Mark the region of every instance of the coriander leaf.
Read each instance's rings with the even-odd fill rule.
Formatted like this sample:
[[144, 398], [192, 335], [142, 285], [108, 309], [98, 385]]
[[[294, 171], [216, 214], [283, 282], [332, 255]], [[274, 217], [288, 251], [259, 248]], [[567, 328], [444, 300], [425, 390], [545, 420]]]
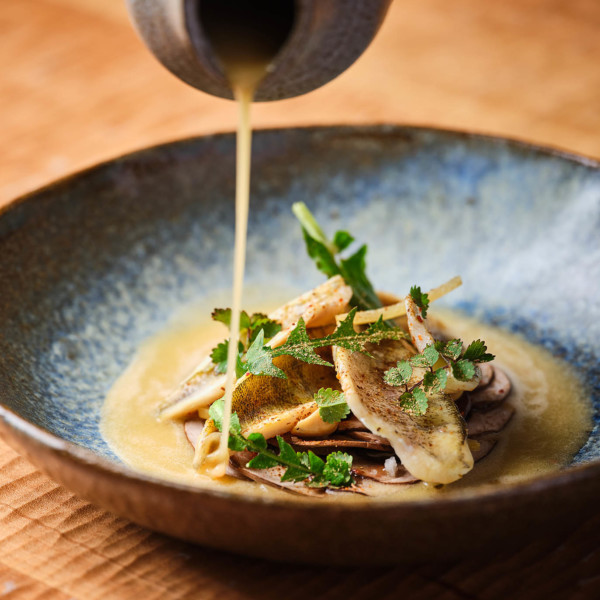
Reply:
[[384, 375], [384, 381], [389, 385], [395, 386], [406, 385], [410, 380], [413, 373], [413, 369], [409, 362], [405, 360], [398, 361], [396, 367], [393, 367], [387, 370]]
[[422, 293], [420, 286], [412, 286], [410, 290], [410, 295], [414, 302], [419, 308], [421, 310], [421, 314], [424, 319], [426, 317], [428, 308], [430, 303], [429, 298], [427, 293]]
[[485, 343], [481, 340], [476, 340], [471, 343], [467, 348], [463, 354], [463, 358], [468, 360], [482, 362], [488, 362], [495, 359], [494, 355], [487, 353], [487, 348]]
[[426, 395], [423, 390], [417, 387], [411, 392], [405, 392], [400, 398], [400, 404], [402, 408], [418, 416], [422, 416], [426, 413], [428, 406], [428, 400]]
[[249, 332], [249, 343], [251, 344], [255, 339], [261, 329], [263, 330], [265, 340], [267, 341], [281, 331], [281, 324], [260, 313], [255, 313], [250, 317]]
[[470, 381], [475, 375], [475, 367], [474, 363], [469, 360], [465, 359], [461, 359], [456, 362], [452, 364], [452, 369], [454, 377], [458, 380], [463, 381]]
[[231, 308], [215, 308], [211, 314], [212, 320], [223, 323], [229, 328], [231, 319]]
[[[218, 344], [211, 352], [210, 357], [215, 366], [216, 372], [221, 374], [226, 373], [227, 369], [228, 352], [229, 340], [226, 340]], [[243, 345], [240, 341], [238, 348], [239, 351], [236, 362], [236, 377], [239, 378], [246, 372], [246, 368], [242, 360], [242, 356], [244, 349]]]
[[332, 485], [337, 487], [347, 485], [352, 482], [352, 476], [351, 471], [353, 459], [351, 455], [341, 452], [336, 452], [328, 454], [322, 473], [322, 478]]
[[353, 289], [353, 296], [351, 300], [352, 305], [364, 310], [380, 308], [382, 304], [366, 274], [366, 260], [367, 246], [363, 245], [352, 255], [348, 258], [340, 261], [340, 268], [341, 274], [345, 281]]
[[350, 413], [350, 409], [342, 392], [328, 388], [320, 388], [314, 395], [314, 399], [319, 408], [319, 414], [322, 420], [328, 423], [336, 423], [342, 420]]
[[259, 433], [252, 433], [248, 435], [247, 439], [254, 447], [254, 451], [266, 450], [268, 446], [265, 438], [263, 434]]
[[226, 341], [219, 343], [211, 352], [210, 357], [215, 366], [216, 373], [225, 373], [227, 369], [228, 345], [229, 343], [227, 339]]
[[409, 359], [410, 363], [413, 367], [425, 367], [423, 368], [432, 367], [436, 363], [439, 357], [439, 353], [438, 352], [433, 345], [428, 345], [423, 351], [423, 352], [414, 356]]
[[355, 238], [350, 234], [346, 231], [341, 230], [334, 233], [333, 243], [336, 248], [338, 253], [341, 252], [349, 246], [351, 245]]
[[264, 346], [264, 333], [261, 329], [254, 341], [248, 350], [246, 357], [246, 367], [249, 372], [255, 375], [266, 375], [281, 378], [286, 378], [284, 371], [275, 366], [272, 361], [272, 355], [273, 351], [271, 348]]

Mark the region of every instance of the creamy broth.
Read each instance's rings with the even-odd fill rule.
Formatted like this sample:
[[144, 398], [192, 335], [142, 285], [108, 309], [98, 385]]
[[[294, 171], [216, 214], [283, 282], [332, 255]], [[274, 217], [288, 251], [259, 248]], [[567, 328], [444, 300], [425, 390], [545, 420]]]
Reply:
[[[450, 493], [460, 493], [484, 486], [506, 485], [555, 471], [568, 463], [585, 441], [591, 429], [591, 404], [584, 388], [574, 375], [569, 375], [569, 368], [541, 348], [531, 345], [520, 337], [480, 323], [453, 312], [432, 309], [431, 313], [446, 324], [448, 332], [464, 340], [485, 339], [490, 351], [497, 356], [495, 363], [509, 374], [513, 387], [507, 401], [517, 409], [514, 418], [500, 434], [500, 440], [492, 452], [461, 480], [440, 489], [422, 484], [389, 486], [389, 494], [378, 498], [368, 498], [355, 494], [338, 494], [324, 497], [318, 501], [372, 502], [421, 498], [433, 498]], [[216, 296], [178, 316], [168, 328], [142, 346], [129, 367], [109, 392], [102, 412], [101, 431], [113, 452], [126, 464], [142, 473], [195, 486], [223, 489], [260, 496], [275, 495], [301, 501], [307, 500], [268, 486], [226, 477], [216, 481], [195, 471], [192, 465], [193, 451], [180, 422], [158, 420], [158, 408], [165, 398], [196, 365], [226, 334], [226, 328], [208, 318], [212, 309], [227, 302], [229, 295]], [[280, 293], [269, 307], [261, 299], [262, 290], [245, 290], [247, 308], [264, 312], [282, 303], [293, 294]]]

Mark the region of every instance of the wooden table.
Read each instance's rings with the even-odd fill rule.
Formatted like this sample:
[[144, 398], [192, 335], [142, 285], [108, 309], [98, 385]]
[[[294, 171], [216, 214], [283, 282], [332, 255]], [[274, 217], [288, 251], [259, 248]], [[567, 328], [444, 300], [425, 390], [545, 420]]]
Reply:
[[[0, 441], [0, 597], [4, 599], [239, 598], [412, 598], [600, 598], [600, 515], [573, 531], [560, 545], [541, 538], [515, 554], [496, 556], [493, 560], [470, 557], [459, 563], [348, 570], [284, 566], [235, 557], [174, 541], [113, 516], [77, 498], [53, 483]], [[478, 0], [397, 0], [373, 46], [344, 76], [306, 97], [255, 107], [253, 120], [258, 127], [309, 124], [394, 122], [428, 124], [508, 135], [600, 157], [600, 2], [596, 0], [506, 0], [497, 3]], [[235, 122], [234, 104], [201, 94], [178, 82], [151, 58], [133, 32], [120, 0], [2, 0], [0, 7], [0, 95], [1, 99], [0, 204], [71, 171], [143, 146], [188, 135], [233, 129]]]

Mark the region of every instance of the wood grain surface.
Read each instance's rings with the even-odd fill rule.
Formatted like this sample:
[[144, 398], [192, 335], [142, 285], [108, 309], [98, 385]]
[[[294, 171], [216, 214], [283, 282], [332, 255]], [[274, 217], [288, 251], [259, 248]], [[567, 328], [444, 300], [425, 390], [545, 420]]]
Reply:
[[[600, 598], [600, 514], [557, 543], [550, 538], [535, 540], [518, 552], [485, 558], [467, 556], [463, 561], [443, 565], [427, 564], [376, 569], [318, 569], [280, 565], [234, 556], [185, 544], [150, 532], [84, 502], [52, 482], [0, 441], [0, 598], [14, 600], [212, 598], [408, 598], [413, 599]], [[256, 106], [253, 121], [258, 127], [315, 124], [388, 122], [427, 124], [507, 135], [559, 147], [600, 158], [600, 4], [599, 0], [507, 0], [498, 3], [479, 0], [395, 0], [388, 18], [372, 47], [348, 72], [323, 88], [302, 98]], [[234, 104], [203, 95], [177, 81], [151, 58], [131, 29], [121, 0], [2, 0], [0, 7], [0, 125], [0, 205], [25, 192], [84, 166], [151, 144], [190, 135], [232, 129], [235, 124]]]

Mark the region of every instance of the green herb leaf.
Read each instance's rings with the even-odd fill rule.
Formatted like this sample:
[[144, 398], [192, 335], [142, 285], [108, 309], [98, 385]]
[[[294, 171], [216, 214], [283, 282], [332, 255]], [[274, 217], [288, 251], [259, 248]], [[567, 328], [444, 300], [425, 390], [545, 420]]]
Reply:
[[332, 486], [345, 486], [352, 483], [352, 472], [351, 472], [353, 460], [352, 456], [346, 453], [340, 452], [335, 452], [328, 455], [323, 469], [321, 478]]
[[248, 350], [246, 357], [246, 367], [249, 372], [255, 375], [266, 375], [281, 378], [286, 378], [284, 371], [275, 366], [272, 361], [272, 349], [264, 345], [264, 332], [261, 330]]
[[476, 340], [471, 343], [464, 352], [463, 357], [465, 359], [478, 362], [488, 362], [494, 360], [495, 356], [491, 354], [486, 352], [487, 350], [486, 344], [481, 340]]
[[269, 318], [268, 316], [261, 313], [254, 313], [250, 318], [250, 323], [248, 329], [248, 337], [250, 345], [255, 340], [257, 335], [262, 330], [264, 334], [265, 343], [267, 342], [278, 333], [281, 331], [281, 324]]
[[355, 238], [350, 234], [346, 231], [341, 230], [334, 233], [333, 243], [336, 248], [338, 253], [341, 252], [349, 246], [351, 245]]
[[320, 388], [314, 395], [314, 399], [319, 407], [319, 414], [322, 420], [328, 423], [336, 423], [342, 420], [350, 413], [350, 409], [342, 392], [328, 388]]
[[419, 308], [421, 312], [422, 317], [425, 318], [426, 317], [428, 308], [430, 303], [429, 298], [427, 293], [422, 293], [420, 286], [413, 286], [410, 290], [410, 295], [414, 302]]
[[332, 277], [335, 275], [341, 274], [340, 270], [335, 260], [334, 255], [324, 244], [311, 237], [309, 233], [303, 227], [303, 233], [308, 256], [313, 259], [318, 269], [328, 277]]
[[363, 310], [367, 310], [383, 306], [366, 274], [366, 260], [367, 246], [363, 245], [352, 255], [349, 258], [340, 260], [340, 268], [341, 274], [345, 281], [353, 289], [353, 296], [351, 300], [351, 304]]
[[463, 381], [470, 381], [475, 375], [475, 367], [474, 363], [469, 360], [465, 359], [461, 359], [456, 362], [452, 364], [452, 369], [454, 377], [458, 380]]
[[400, 404], [402, 408], [418, 416], [422, 416], [426, 413], [428, 406], [428, 400], [426, 395], [421, 388], [417, 387], [411, 392], [405, 392], [400, 398]]
[[438, 351], [445, 357], [452, 360], [457, 360], [460, 356], [462, 351], [463, 345], [462, 341], [459, 339], [452, 339], [446, 342], [439, 340], [435, 341], [435, 346]]
[[293, 204], [292, 209], [301, 224], [307, 252], [314, 261], [318, 269], [328, 277], [340, 274], [353, 291], [352, 305], [364, 310], [382, 307], [371, 283], [366, 274], [366, 245], [361, 246], [356, 252], [346, 259], [340, 259], [339, 264], [336, 260], [336, 256], [352, 244], [354, 237], [346, 231], [336, 231], [333, 241], [328, 239], [312, 214], [303, 202]]
[[406, 385], [410, 380], [413, 373], [413, 369], [410, 363], [405, 360], [397, 362], [396, 368], [395, 366], [387, 370], [384, 375], [384, 381], [389, 385], [395, 386]]
[[326, 366], [334, 366], [322, 359], [315, 351], [315, 349], [322, 346], [314, 343], [319, 340], [311, 340], [308, 335], [305, 323], [302, 317], [300, 317], [297, 326], [292, 330], [284, 344], [273, 350], [273, 356], [289, 355], [310, 364], [314, 364]]
[[425, 391], [429, 391], [436, 392], [441, 391], [446, 388], [447, 382], [447, 373], [446, 369], [442, 367], [433, 372], [429, 371], [424, 375], [423, 384]]
[[[237, 413], [232, 413], [228, 445], [231, 450], [236, 451], [248, 450], [257, 454], [247, 464], [248, 468], [263, 469], [280, 466], [286, 467], [280, 481], [306, 481], [308, 486], [314, 484], [320, 486], [332, 485], [336, 486], [349, 485], [352, 481], [351, 471], [352, 457], [343, 453], [334, 453], [329, 455], [326, 462], [312, 452], [296, 452], [293, 447], [280, 436], [277, 436], [279, 455], [269, 449], [267, 441], [262, 433], [252, 433], [246, 438], [241, 433], [241, 426]], [[212, 404], [209, 410], [209, 415], [218, 429], [222, 431], [222, 426], [224, 411], [224, 399], [219, 399]]]
[[210, 355], [211, 359], [215, 366], [216, 373], [225, 373], [227, 369], [227, 365], [228, 349], [229, 341], [227, 340], [220, 343], [212, 350]]
[[308, 363], [329, 366], [334, 366], [323, 359], [314, 351], [318, 348], [336, 345], [352, 351], [358, 351], [370, 355], [364, 348], [367, 343], [377, 344], [386, 339], [409, 339], [409, 335], [397, 327], [392, 327], [383, 322], [381, 318], [370, 326], [366, 331], [358, 332], [354, 330], [353, 321], [357, 310], [355, 307], [339, 325], [335, 332], [322, 338], [309, 339], [304, 321], [301, 317], [298, 323], [284, 344], [274, 349], [266, 346], [260, 347], [261, 341], [258, 336], [248, 351], [246, 367], [248, 371], [256, 375], [269, 375], [279, 377], [285, 377], [283, 372], [272, 364], [272, 359], [279, 356], [288, 355]]
[[423, 351], [423, 352], [414, 356], [409, 359], [410, 363], [413, 367], [420, 367], [424, 368], [431, 367], [436, 363], [439, 357], [439, 353], [438, 352], [433, 345], [428, 345]]
[[[280, 464], [277, 459], [267, 454], [259, 453], [247, 463], [247, 467], [251, 468], [260, 469], [265, 469], [278, 466]], [[285, 475], [285, 473], [282, 477], [282, 481]]]

